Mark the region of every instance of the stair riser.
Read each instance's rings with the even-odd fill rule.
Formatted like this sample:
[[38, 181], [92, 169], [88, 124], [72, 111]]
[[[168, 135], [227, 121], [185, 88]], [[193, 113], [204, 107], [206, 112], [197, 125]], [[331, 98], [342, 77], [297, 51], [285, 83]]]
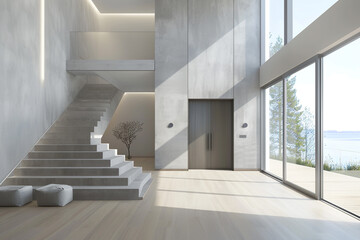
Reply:
[[21, 162], [21, 166], [24, 167], [111, 167], [123, 162], [124, 162], [124, 158], [120, 156], [120, 157], [115, 158], [110, 160], [24, 160]]
[[109, 103], [93, 102], [74, 102], [68, 107], [73, 107], [77, 108], [77, 107], [81, 108], [92, 107], [101, 108], [105, 108], [105, 109], [111, 106], [110, 105]]
[[82, 106], [71, 106], [67, 109], [70, 111], [93, 111], [104, 112], [106, 111], [106, 107], [100, 107], [86, 106], [80, 107]]
[[81, 118], [80, 119], [84, 118], [85, 119], [90, 119], [94, 118], [94, 119], [98, 118], [102, 116], [104, 112], [96, 111], [73, 111], [69, 110], [62, 114], [62, 117]]
[[90, 132], [83, 133], [71, 132], [67, 132], [55, 133], [49, 132], [44, 135], [45, 140], [46, 139], [70, 139], [68, 138], [75, 139], [90, 138], [91, 135]]
[[135, 172], [137, 173], [135, 173], [130, 176], [128, 176], [128, 179], [130, 185], [136, 178], [142, 174], [142, 169], [140, 168]]
[[47, 132], [50, 133], [67, 133], [86, 134], [90, 134], [88, 133], [93, 132], [95, 127], [75, 127], [69, 126], [67, 127], [53, 127]]
[[66, 115], [61, 117], [60, 117], [58, 121], [77, 120], [86, 120], [99, 121], [101, 116], [78, 116]]
[[80, 120], [74, 120], [72, 121], [58, 121], [53, 125], [56, 127], [93, 127], [97, 126], [98, 122], [98, 121]]
[[37, 169], [16, 169], [13, 173], [17, 176], [121, 176], [118, 168], [95, 169], [43, 169], [39, 168]]
[[74, 200], [101, 200], [105, 201], [118, 200], [139, 200], [143, 199], [139, 196], [139, 189], [123, 189], [119, 190], [109, 189], [94, 189], [96, 190], [88, 189], [75, 189], [74, 188], [73, 193]]
[[96, 178], [92, 177], [86, 178], [70, 178], [72, 177], [64, 178], [58, 178], [22, 178], [21, 179], [17, 178], [9, 178], [5, 181], [5, 185], [23, 185], [42, 186], [50, 184], [64, 184], [72, 186], [128, 186], [130, 183], [128, 178]]
[[108, 144], [102, 144], [98, 145], [37, 145], [34, 147], [34, 151], [102, 151], [109, 150], [109, 148]]
[[91, 144], [91, 142], [90, 138], [86, 139], [51, 139], [41, 138], [43, 139], [39, 140], [38, 144]]
[[28, 158], [31, 159], [82, 159], [104, 159], [112, 157], [116, 154], [115, 150], [109, 150], [105, 152], [84, 152], [86, 153], [80, 152], [31, 152], [28, 154]]

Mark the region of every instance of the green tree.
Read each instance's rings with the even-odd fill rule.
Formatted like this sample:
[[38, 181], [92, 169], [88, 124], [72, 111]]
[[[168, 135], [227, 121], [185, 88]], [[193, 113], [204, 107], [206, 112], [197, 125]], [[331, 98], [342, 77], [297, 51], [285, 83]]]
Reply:
[[269, 48], [270, 58], [283, 47], [284, 43], [283, 45], [283, 39], [279, 36], [277, 37], [275, 41], [273, 41], [271, 40], [272, 36], [271, 32], [269, 35], [270, 41]]
[[[296, 84], [296, 77], [286, 80], [286, 98], [287, 96], [286, 115], [287, 137], [286, 141], [287, 155], [288, 159], [294, 161], [301, 161], [301, 155], [304, 150], [305, 143], [303, 134], [302, 115], [303, 113], [302, 108], [296, 95], [295, 82]], [[270, 87], [270, 97], [270, 121], [269, 125], [270, 137], [270, 157], [277, 159], [282, 159], [283, 133], [283, 120], [282, 122], [283, 114], [282, 110], [283, 108], [283, 90], [282, 81]], [[283, 40], [278, 36], [275, 41], [270, 43], [270, 56], [274, 55], [283, 45]], [[269, 37], [272, 37], [271, 33]]]
[[270, 102], [269, 101], [270, 112], [269, 110], [270, 116], [269, 128], [270, 134], [270, 158], [275, 159], [281, 160], [283, 152], [283, 123], [282, 125], [283, 119], [283, 98], [282, 100], [283, 85], [281, 81], [271, 87], [269, 90]]
[[302, 117], [303, 126], [304, 146], [304, 150], [305, 150], [303, 159], [310, 161], [314, 163], [315, 159], [315, 128], [314, 121], [315, 117], [307, 107], [305, 107]]
[[286, 92], [287, 96], [286, 115], [287, 137], [286, 141], [287, 155], [288, 160], [298, 161], [302, 160], [301, 156], [304, 151], [305, 142], [303, 134], [302, 116], [303, 114], [302, 107], [300, 104], [296, 94], [296, 89], [294, 88], [296, 81], [296, 77], [286, 80]]

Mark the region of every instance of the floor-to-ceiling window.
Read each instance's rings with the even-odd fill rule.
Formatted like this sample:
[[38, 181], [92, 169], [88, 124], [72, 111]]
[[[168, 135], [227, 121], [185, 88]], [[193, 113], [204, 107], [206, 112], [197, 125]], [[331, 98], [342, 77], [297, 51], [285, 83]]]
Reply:
[[359, 61], [360, 47], [360, 39], [359, 39], [324, 57], [323, 63], [324, 67], [323, 88], [323, 185], [323, 198], [328, 201], [360, 216], [360, 97], [359, 93], [360, 85], [360, 65]]
[[279, 178], [283, 177], [283, 116], [283, 81], [280, 81], [265, 90], [265, 147], [265, 171]]
[[315, 68], [315, 64], [311, 64], [310, 66], [300, 70], [286, 78], [286, 154], [286, 180], [313, 193], [315, 192], [315, 123]]
[[289, 42], [332, 6], [339, 0], [267, 0], [263, 0], [263, 6], [262, 6], [264, 14], [263, 19], [263, 44], [264, 50], [262, 54], [265, 62], [269, 59], [285, 45]]
[[265, 61], [270, 58], [278, 51], [279, 51], [284, 44], [284, 1], [278, 0], [265, 0], [265, 57]]

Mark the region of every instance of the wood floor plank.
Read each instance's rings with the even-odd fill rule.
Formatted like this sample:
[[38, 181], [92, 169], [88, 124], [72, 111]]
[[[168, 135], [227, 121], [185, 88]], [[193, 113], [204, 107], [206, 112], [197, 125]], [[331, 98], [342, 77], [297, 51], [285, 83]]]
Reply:
[[360, 234], [360, 221], [320, 201], [313, 200], [286, 187], [269, 177], [259, 172], [242, 172], [198, 170], [194, 171], [170, 172], [153, 171], [153, 182], [143, 201], [76, 201], [62, 208], [38, 208], [35, 203], [19, 208], [0, 208], [0, 239], [22, 240], [61, 239], [91, 240], [100, 239], [158, 240], [165, 239], [173, 240], [214, 239], [325, 239], [357, 239]]

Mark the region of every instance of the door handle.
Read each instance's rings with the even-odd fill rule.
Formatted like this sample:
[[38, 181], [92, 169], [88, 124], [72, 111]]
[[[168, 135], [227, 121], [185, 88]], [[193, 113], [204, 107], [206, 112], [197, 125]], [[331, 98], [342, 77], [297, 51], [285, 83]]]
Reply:
[[210, 150], [210, 135], [208, 132], [207, 137], [207, 150]]
[[213, 144], [212, 137], [212, 133], [209, 134], [210, 138], [209, 136], [210, 141], [209, 139], [210, 144], [209, 142], [210, 148], [211, 151], [213, 146], [212, 147]]

